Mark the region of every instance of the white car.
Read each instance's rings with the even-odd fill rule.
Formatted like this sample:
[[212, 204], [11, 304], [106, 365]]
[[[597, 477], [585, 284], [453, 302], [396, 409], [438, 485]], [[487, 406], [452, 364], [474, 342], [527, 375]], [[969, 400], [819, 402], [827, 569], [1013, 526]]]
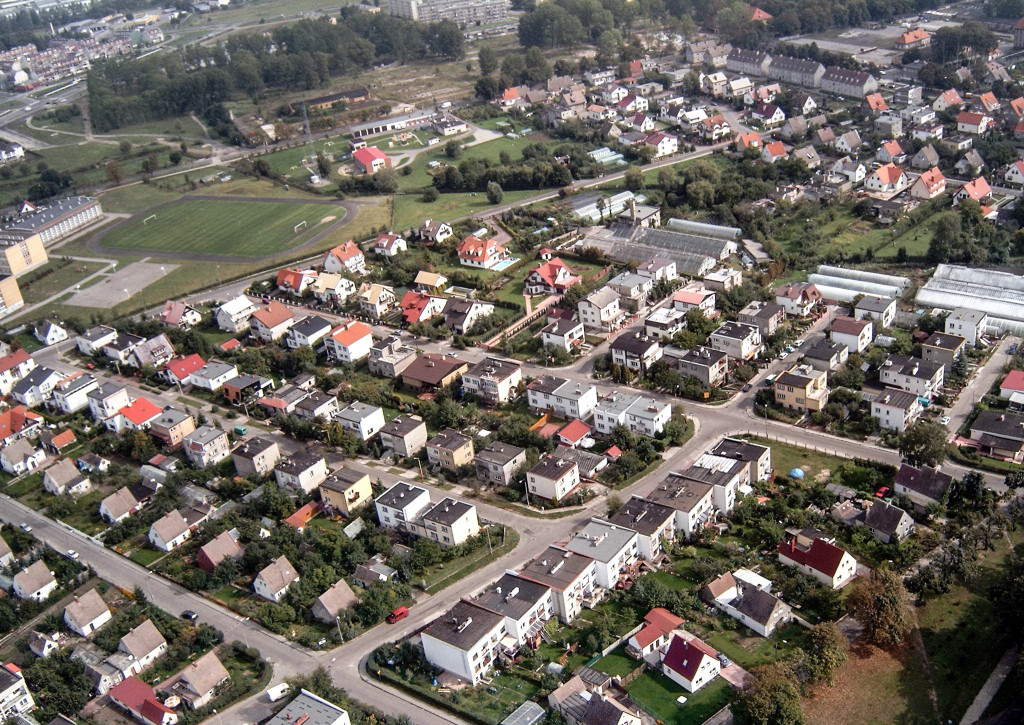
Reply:
[[793, 346], [797, 348], [801, 347], [804, 343], [805, 341], [802, 339], [797, 339], [797, 340], [793, 342]]
[[790, 353], [784, 350], [778, 355], [778, 359], [783, 360], [787, 358], [789, 354]]
[[951, 420], [950, 416], [944, 416], [939, 419], [940, 424], [944, 426], [948, 425], [949, 424]]
[[24, 532], [29, 533], [32, 531], [32, 526], [26, 523], [21, 523], [20, 527]]
[[67, 549], [67, 555], [70, 559], [74, 560], [78, 560], [79, 559], [79, 555], [77, 551], [73, 549], [69, 549], [68, 551]]

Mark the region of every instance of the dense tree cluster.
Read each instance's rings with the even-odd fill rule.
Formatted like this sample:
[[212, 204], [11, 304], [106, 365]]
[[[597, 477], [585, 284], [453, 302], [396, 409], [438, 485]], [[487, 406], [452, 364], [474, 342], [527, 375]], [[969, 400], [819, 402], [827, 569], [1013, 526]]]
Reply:
[[140, 59], [120, 59], [97, 64], [88, 76], [92, 128], [103, 133], [128, 124], [207, 111], [233, 97], [256, 94], [266, 89], [311, 90], [325, 86], [332, 76], [354, 75], [378, 62], [398, 61], [404, 62], [433, 56], [450, 60], [461, 58], [464, 52], [462, 32], [453, 21], [421, 24], [383, 14], [344, 12], [336, 25], [319, 18], [276, 27], [272, 32], [238, 34], [219, 46], [189, 46], [179, 53], [156, 54]]

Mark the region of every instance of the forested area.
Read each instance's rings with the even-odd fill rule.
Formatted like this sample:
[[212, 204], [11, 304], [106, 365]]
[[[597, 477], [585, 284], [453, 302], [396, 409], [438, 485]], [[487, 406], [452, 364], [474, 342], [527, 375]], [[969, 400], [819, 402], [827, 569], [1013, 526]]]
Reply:
[[189, 46], [179, 53], [155, 54], [142, 59], [113, 60], [98, 65], [89, 73], [88, 82], [92, 125], [96, 132], [108, 132], [126, 125], [195, 113], [216, 117], [220, 111], [207, 112], [232, 98], [252, 95], [269, 90], [311, 90], [325, 86], [333, 76], [354, 76], [376, 64], [395, 61], [405, 62], [431, 57], [453, 60], [463, 56], [463, 33], [453, 21], [421, 24], [383, 14], [344, 12], [336, 26], [323, 19], [307, 20], [276, 28], [269, 33], [247, 33], [232, 37], [226, 43], [213, 47]]

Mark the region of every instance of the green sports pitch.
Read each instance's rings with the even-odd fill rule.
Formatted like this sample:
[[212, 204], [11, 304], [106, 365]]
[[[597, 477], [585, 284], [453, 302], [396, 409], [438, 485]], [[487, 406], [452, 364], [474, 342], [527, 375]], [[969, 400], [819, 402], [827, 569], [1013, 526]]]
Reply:
[[251, 200], [190, 200], [186, 199], [142, 212], [128, 222], [111, 230], [101, 241], [102, 246], [111, 249], [141, 251], [167, 255], [180, 254], [200, 254], [246, 258], [258, 258], [287, 251], [303, 243], [316, 233], [345, 216], [345, 209], [340, 206]]

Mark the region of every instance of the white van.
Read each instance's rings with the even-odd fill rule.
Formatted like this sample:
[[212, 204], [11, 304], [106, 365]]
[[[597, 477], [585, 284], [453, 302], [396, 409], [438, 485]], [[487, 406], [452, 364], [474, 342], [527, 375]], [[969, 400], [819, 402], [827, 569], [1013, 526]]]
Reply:
[[267, 696], [270, 702], [275, 702], [281, 699], [288, 694], [290, 687], [287, 683], [282, 683], [278, 685], [267, 689]]

